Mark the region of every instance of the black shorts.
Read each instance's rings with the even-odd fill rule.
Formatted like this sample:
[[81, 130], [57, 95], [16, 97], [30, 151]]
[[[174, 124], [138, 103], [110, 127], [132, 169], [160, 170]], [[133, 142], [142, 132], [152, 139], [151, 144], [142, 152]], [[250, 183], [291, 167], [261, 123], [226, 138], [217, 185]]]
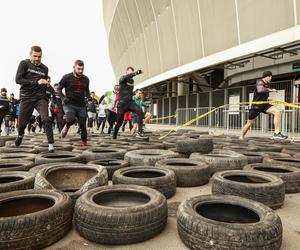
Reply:
[[247, 119], [252, 120], [253, 120], [261, 113], [267, 114], [267, 112], [266, 111], [274, 105], [269, 104], [265, 104], [263, 105], [257, 106], [254, 108], [252, 107], [249, 112], [249, 118]]

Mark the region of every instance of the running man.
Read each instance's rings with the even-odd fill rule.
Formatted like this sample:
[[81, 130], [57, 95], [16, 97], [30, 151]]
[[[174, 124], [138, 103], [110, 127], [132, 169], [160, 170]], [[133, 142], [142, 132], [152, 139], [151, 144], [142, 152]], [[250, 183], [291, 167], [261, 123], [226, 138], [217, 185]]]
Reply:
[[9, 133], [9, 115], [11, 104], [7, 96], [7, 92], [6, 88], [2, 88], [1, 90], [0, 97], [0, 136], [2, 132], [1, 127], [4, 120], [4, 123], [5, 135], [8, 135]]
[[134, 67], [127, 67], [126, 71], [126, 75], [122, 76], [119, 81], [120, 87], [119, 99], [117, 107], [117, 124], [115, 125], [113, 137], [115, 139], [117, 138], [118, 132], [123, 123], [124, 115], [127, 111], [129, 111], [137, 114], [138, 118], [138, 133], [135, 137], [142, 139], [148, 139], [148, 138], [144, 136], [143, 129], [143, 112], [141, 108], [135, 102], [132, 98], [133, 93], [134, 83], [133, 77], [143, 73], [143, 71], [141, 70], [134, 71]]
[[[243, 129], [242, 134], [239, 138], [243, 139], [255, 121], [255, 118], [261, 113], [269, 114], [273, 114], [274, 116], [274, 123], [275, 131], [273, 137], [275, 139], [286, 139], [287, 137], [288, 136], [282, 134], [280, 130], [280, 112], [276, 107], [272, 105], [267, 103], [268, 104], [253, 104], [249, 112], [249, 118], [244, 128]], [[253, 100], [253, 102], [258, 102], [262, 101], [267, 102], [269, 99], [269, 93], [272, 92], [277, 92], [277, 90], [268, 88], [268, 86], [272, 79], [272, 72], [268, 71], [264, 71], [266, 72], [263, 72], [262, 79], [258, 81], [256, 87], [254, 91]]]
[[74, 71], [71, 73], [64, 75], [59, 83], [59, 87], [60, 91], [65, 88], [66, 96], [65, 94], [63, 108], [66, 115], [66, 123], [61, 133], [61, 137], [64, 138], [67, 134], [69, 129], [75, 122], [75, 118], [79, 119], [78, 120], [79, 126], [81, 133], [82, 146], [87, 148], [87, 131], [86, 124], [87, 114], [86, 99], [90, 99], [89, 82], [89, 78], [83, 74], [84, 70], [84, 62], [80, 60], [76, 60], [73, 67]]
[[20, 85], [20, 107], [18, 121], [18, 135], [16, 139], [15, 144], [17, 147], [21, 145], [25, 131], [27, 125], [30, 119], [33, 112], [34, 108], [39, 112], [47, 137], [49, 146], [48, 148], [49, 152], [54, 152], [54, 141], [51, 120], [48, 113], [48, 100], [46, 94], [46, 89], [49, 84], [48, 77], [48, 68], [41, 62], [42, 54], [42, 49], [38, 46], [32, 46], [30, 53], [30, 59], [24, 60], [20, 62], [16, 75], [16, 83]]

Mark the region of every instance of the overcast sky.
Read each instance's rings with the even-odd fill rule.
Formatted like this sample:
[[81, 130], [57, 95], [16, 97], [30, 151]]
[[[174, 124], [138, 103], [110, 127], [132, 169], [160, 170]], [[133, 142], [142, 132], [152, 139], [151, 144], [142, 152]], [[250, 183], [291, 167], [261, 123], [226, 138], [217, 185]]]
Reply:
[[107, 39], [103, 21], [102, 6], [102, 0], [88, 0], [86, 1], [78, 0], [10, 0], [8, 1], [1, 1], [0, 12], [0, 25], [1, 29], [0, 48], [0, 87], [6, 87], [9, 93], [13, 92], [19, 95], [19, 87], [15, 82], [15, 76], [18, 65], [20, 61], [29, 57], [29, 53], [31, 45], [40, 45], [43, 50], [43, 56], [42, 61], [49, 69], [49, 74], [52, 78], [52, 84], [59, 81], [63, 75], [72, 71], [73, 62], [77, 59], [82, 59], [85, 63], [85, 74], [90, 78], [90, 91], [94, 90], [97, 95], [101, 95], [104, 91], [112, 89], [115, 82], [115, 77], [111, 65], [108, 53]]

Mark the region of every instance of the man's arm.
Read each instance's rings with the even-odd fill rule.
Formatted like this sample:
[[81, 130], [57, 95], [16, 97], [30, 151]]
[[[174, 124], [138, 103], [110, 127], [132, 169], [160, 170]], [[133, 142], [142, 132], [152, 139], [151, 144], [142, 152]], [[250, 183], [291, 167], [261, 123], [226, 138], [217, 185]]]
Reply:
[[24, 78], [24, 76], [27, 70], [27, 66], [25, 61], [21, 61], [18, 67], [18, 69], [16, 75], [16, 83], [20, 85], [30, 85], [37, 84], [37, 82], [29, 80]]
[[89, 85], [89, 78], [87, 78], [87, 82], [85, 94], [86, 94], [86, 98], [89, 99], [91, 98], [90, 94]]
[[119, 82], [121, 83], [125, 82], [130, 79], [138, 75], [143, 73], [143, 71], [141, 70], [136, 70], [138, 71], [125, 75], [124, 75], [121, 77]]
[[276, 89], [272, 89], [268, 88], [265, 87], [263, 82], [259, 82], [256, 87], [258, 93], [265, 93], [270, 92], [274, 92], [278, 91]]

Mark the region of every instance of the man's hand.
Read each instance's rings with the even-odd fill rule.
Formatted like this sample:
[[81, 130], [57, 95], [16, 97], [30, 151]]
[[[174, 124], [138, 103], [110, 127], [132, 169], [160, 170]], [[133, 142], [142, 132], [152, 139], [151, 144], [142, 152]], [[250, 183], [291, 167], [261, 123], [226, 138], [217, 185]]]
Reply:
[[140, 69], [141, 70], [137, 70], [136, 73], [138, 75], [143, 73], [144, 72]]
[[38, 82], [39, 85], [48, 85], [49, 84], [48, 80], [42, 79], [41, 78]]

